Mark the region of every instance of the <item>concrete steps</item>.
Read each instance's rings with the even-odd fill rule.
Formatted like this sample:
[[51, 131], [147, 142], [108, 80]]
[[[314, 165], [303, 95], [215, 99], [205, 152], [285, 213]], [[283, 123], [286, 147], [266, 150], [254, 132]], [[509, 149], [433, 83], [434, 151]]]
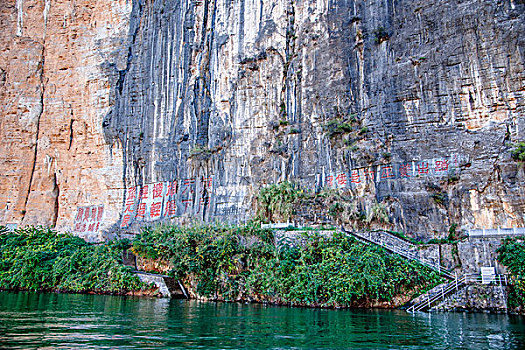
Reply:
[[159, 289], [159, 293], [164, 297], [169, 297], [179, 299], [188, 299], [189, 297], [187, 292], [182, 283], [178, 280], [170, 276], [144, 272], [140, 271], [134, 271], [141, 281], [148, 284], [153, 284]]
[[152, 273], [137, 270], [137, 261], [136, 257], [131, 250], [124, 250], [122, 253], [123, 264], [134, 269], [134, 273], [138, 276], [141, 281], [148, 284], [154, 284], [159, 289], [159, 293], [164, 297], [168, 297], [180, 299], [189, 299], [189, 296], [183, 284], [178, 280], [168, 275]]
[[468, 274], [456, 278], [452, 281], [439, 285], [426, 293], [414, 299], [410, 302], [411, 306], [406, 310], [412, 313], [420, 311], [428, 311], [434, 306], [444, 301], [449, 297], [470, 285], [484, 285], [495, 284], [500, 286], [507, 285], [507, 279], [506, 275], [495, 275], [493, 280], [489, 283], [483, 283], [482, 277], [480, 275], [472, 274]]

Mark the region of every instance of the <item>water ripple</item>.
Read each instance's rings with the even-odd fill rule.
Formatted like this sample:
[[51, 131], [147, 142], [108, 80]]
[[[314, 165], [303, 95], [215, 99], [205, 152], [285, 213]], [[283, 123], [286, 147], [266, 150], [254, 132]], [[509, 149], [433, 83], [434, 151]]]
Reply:
[[525, 333], [524, 318], [516, 316], [460, 313], [411, 315], [402, 311], [364, 310], [322, 310], [221, 303], [206, 303], [191, 301], [105, 296], [0, 292], [0, 349], [237, 349], [241, 348], [262, 349], [501, 349], [525, 349]]

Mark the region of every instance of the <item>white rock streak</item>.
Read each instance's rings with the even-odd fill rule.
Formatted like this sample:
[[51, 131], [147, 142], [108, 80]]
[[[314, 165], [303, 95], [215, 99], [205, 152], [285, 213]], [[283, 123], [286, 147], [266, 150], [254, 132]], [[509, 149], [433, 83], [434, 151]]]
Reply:
[[[50, 0], [45, 0], [44, 12], [43, 13], [44, 21], [44, 25], [47, 30], [47, 23], [48, 15], [50, 7]], [[19, 0], [21, 1], [23, 0]]]
[[23, 0], [17, 0], [16, 4], [18, 13], [17, 22], [17, 36], [22, 36], [23, 22]]

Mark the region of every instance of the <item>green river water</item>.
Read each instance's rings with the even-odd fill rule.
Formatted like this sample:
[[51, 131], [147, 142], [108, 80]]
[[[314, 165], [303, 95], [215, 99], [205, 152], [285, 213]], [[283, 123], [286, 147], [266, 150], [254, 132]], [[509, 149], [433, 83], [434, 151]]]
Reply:
[[400, 310], [328, 310], [280, 307], [251, 304], [217, 303], [162, 299], [88, 295], [0, 292], [0, 349], [232, 349], [487, 349], [525, 349], [525, 317], [477, 313], [444, 313], [411, 315]]

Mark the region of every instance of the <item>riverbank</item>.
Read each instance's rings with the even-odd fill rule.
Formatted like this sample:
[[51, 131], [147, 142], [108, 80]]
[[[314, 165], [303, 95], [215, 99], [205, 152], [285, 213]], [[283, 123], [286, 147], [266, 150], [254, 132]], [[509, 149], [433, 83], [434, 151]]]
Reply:
[[9, 232], [4, 231], [0, 236], [0, 289], [131, 295], [156, 295], [149, 285], [141, 282], [129, 266], [122, 264], [122, 251], [130, 246], [139, 259], [162, 262], [148, 271], [168, 273], [184, 282], [192, 298], [202, 300], [253, 302], [287, 305], [333, 308], [346, 307], [372, 307], [395, 308], [407, 302], [415, 295], [423, 292], [440, 282], [439, 276], [430, 269], [395, 255], [391, 255], [379, 248], [366, 246], [344, 235], [324, 236], [313, 231], [305, 234], [300, 245], [288, 244], [275, 245], [273, 232], [253, 225], [241, 226], [201, 226], [182, 227], [167, 225], [147, 228], [131, 242], [117, 241], [97, 245], [88, 243], [77, 237], [57, 233], [49, 228], [31, 227]]
[[169, 272], [184, 282], [193, 298], [203, 300], [253, 302], [287, 305], [334, 308], [351, 307], [371, 307], [396, 308], [406, 303], [413, 297], [439, 284], [441, 280], [437, 273], [420, 264], [386, 252], [381, 248], [363, 244], [348, 236], [333, 231], [326, 235], [321, 231], [305, 231], [296, 242], [275, 242], [273, 232], [255, 225], [237, 226], [197, 226], [185, 227], [163, 225], [144, 229], [133, 241], [132, 251], [139, 257], [142, 269], [163, 273]]
[[0, 289], [9, 290], [51, 291], [60, 292], [106, 294], [136, 294], [145, 293], [152, 288], [142, 283], [129, 267], [122, 265], [121, 253], [126, 244], [121, 241], [117, 241], [96, 245], [87, 243], [83, 239], [66, 234], [59, 234], [55, 231], [47, 228], [37, 227], [18, 228], [15, 232], [8, 232], [4, 228], [0, 234]]
[[[211, 225], [183, 226], [162, 225], [144, 228], [132, 241], [122, 240], [99, 244], [90, 244], [77, 237], [57, 233], [47, 228], [26, 228], [0, 234], [0, 289], [66, 292], [74, 293], [160, 296], [159, 292], [150, 284], [141, 282], [132, 268], [123, 264], [123, 251], [133, 252], [136, 256], [138, 270], [169, 275], [181, 281], [191, 299], [210, 301], [244, 302], [323, 308], [397, 308], [442, 282], [437, 273], [420, 264], [386, 252], [381, 248], [363, 244], [348, 236], [334, 231], [310, 230], [294, 233], [294, 240], [275, 239], [273, 231], [254, 225], [237, 226]], [[512, 274], [508, 301], [509, 311], [522, 312], [525, 290], [523, 283], [525, 252], [524, 244], [514, 240], [506, 240], [499, 250], [501, 262], [508, 266]]]

